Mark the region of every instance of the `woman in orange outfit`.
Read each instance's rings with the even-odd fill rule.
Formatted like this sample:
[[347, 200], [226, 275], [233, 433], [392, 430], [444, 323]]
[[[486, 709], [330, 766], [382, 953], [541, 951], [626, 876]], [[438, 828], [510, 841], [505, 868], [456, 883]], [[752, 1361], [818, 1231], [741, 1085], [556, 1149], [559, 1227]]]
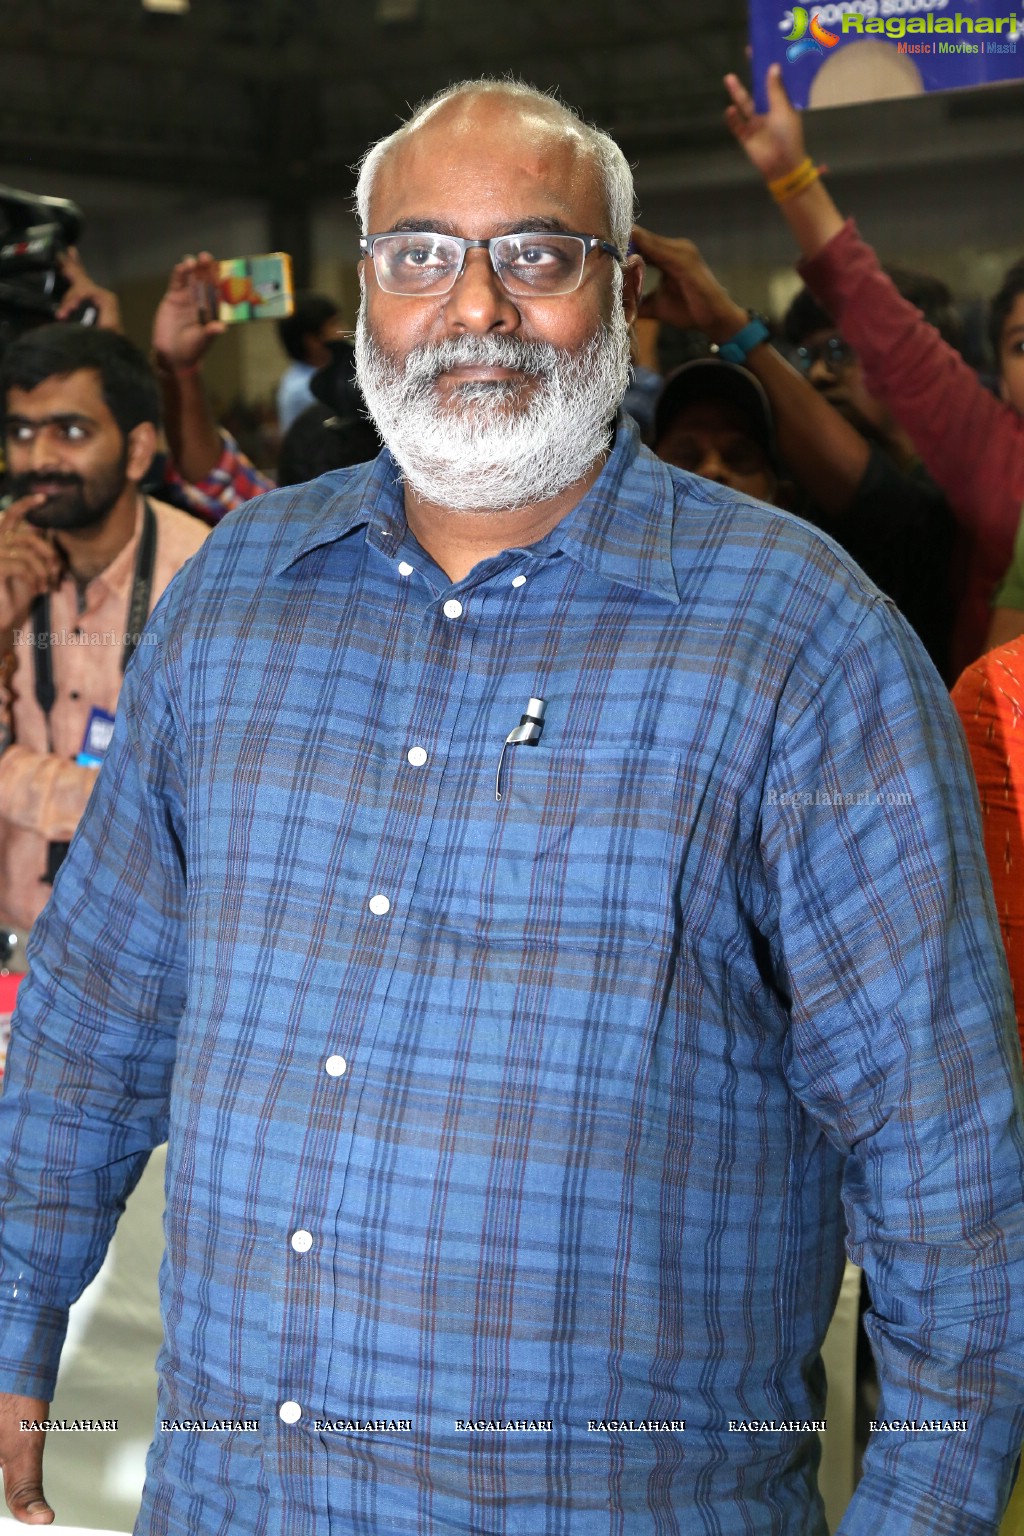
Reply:
[[1024, 1050], [1024, 635], [981, 657], [963, 672], [951, 695], [966, 733], [981, 802], [984, 841], [1014, 993], [1017, 1020]]

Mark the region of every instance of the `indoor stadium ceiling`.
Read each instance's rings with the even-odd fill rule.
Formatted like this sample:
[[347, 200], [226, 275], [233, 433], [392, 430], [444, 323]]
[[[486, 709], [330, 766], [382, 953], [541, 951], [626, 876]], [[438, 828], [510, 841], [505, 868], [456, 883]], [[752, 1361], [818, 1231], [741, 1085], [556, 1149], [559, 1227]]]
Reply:
[[[267, 248], [290, 251], [300, 283], [308, 282], [314, 259], [316, 215], [348, 205], [353, 182], [350, 168], [371, 141], [391, 130], [412, 105], [457, 78], [510, 72], [561, 95], [618, 138], [634, 166], [643, 215], [655, 228], [690, 234], [721, 261], [788, 261], [790, 243], [724, 128], [722, 74], [745, 64], [747, 0], [304, 0], [0, 0], [0, 181], [76, 197], [75, 178], [87, 183], [90, 229], [106, 208], [111, 229], [163, 198], [212, 207], [246, 203], [264, 214]], [[813, 149], [829, 164], [840, 201], [866, 218], [876, 240], [920, 258], [934, 247], [1018, 248], [1020, 241], [1019, 201], [1010, 194], [1024, 176], [1024, 82], [1009, 86], [838, 109], [815, 115]], [[149, 7], [187, 4], [185, 14], [157, 14]]]
[[509, 6], [459, 0], [191, 0], [187, 14], [154, 14], [139, 0], [0, 0], [0, 150], [6, 163], [188, 185], [197, 190], [267, 196], [315, 196], [338, 185], [340, 175], [372, 139], [390, 130], [406, 107], [458, 77], [511, 71], [545, 88], [555, 86], [587, 115], [615, 132], [629, 154], [667, 153], [723, 138], [721, 75], [742, 62], [746, 43], [746, 0], [518, 0]]

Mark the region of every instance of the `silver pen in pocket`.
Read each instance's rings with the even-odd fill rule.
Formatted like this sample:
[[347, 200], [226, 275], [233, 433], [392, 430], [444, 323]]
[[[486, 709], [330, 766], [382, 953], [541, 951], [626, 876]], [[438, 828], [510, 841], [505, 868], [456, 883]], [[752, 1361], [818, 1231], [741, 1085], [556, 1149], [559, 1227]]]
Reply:
[[543, 729], [546, 701], [538, 698], [530, 698], [518, 725], [508, 734], [502, 747], [497, 768], [495, 784], [495, 802], [501, 802], [501, 775], [505, 753], [508, 747], [522, 744], [534, 746], [539, 743]]

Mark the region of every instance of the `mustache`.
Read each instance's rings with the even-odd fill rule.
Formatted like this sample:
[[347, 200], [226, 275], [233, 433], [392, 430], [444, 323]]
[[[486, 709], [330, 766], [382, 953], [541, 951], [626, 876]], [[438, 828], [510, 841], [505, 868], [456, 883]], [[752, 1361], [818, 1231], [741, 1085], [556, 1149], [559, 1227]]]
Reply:
[[12, 479], [11, 484], [14, 495], [21, 496], [32, 493], [42, 485], [81, 489], [83, 482], [80, 476], [66, 473], [41, 473], [27, 472]]
[[405, 359], [404, 378], [411, 385], [430, 386], [444, 373], [456, 367], [473, 366], [499, 366], [537, 378], [551, 378], [563, 354], [551, 343], [527, 341], [516, 336], [498, 335], [473, 336], [467, 335], [432, 344], [427, 343], [411, 350]]

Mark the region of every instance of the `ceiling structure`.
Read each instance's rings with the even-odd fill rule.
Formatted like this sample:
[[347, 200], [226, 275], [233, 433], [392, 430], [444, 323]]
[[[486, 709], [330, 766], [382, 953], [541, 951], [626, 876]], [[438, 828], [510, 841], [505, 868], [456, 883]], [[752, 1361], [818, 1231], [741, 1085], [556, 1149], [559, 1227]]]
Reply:
[[[88, 174], [209, 195], [257, 198], [266, 207], [272, 244], [291, 251], [299, 270], [309, 267], [311, 209], [351, 185], [350, 168], [369, 142], [392, 129], [411, 105], [457, 78], [511, 72], [544, 88], [555, 87], [588, 117], [613, 132], [638, 170], [640, 193], [677, 186], [720, 188], [748, 174], [722, 127], [723, 73], [744, 63], [747, 0], [525, 0], [499, 7], [468, 0], [191, 0], [187, 14], [153, 14], [138, 0], [0, 0], [0, 154], [3, 164], [54, 174], [52, 191], [60, 192], [59, 177]], [[1024, 158], [1024, 86], [872, 108], [871, 133], [865, 137], [863, 108], [820, 115], [829, 122], [815, 141], [840, 171], [876, 176], [946, 159], [950, 165], [1013, 159], [1016, 178]]]
[[626, 0], [523, 0], [500, 11], [466, 0], [196, 0], [186, 15], [151, 14], [135, 0], [0, 0], [0, 142], [11, 161], [50, 159], [55, 167], [197, 182], [214, 190], [264, 191], [267, 171], [302, 175], [315, 190], [356, 157], [369, 139], [389, 130], [405, 106], [460, 76], [511, 70], [545, 88], [557, 84], [568, 100], [630, 142], [667, 141], [721, 127], [721, 74], [742, 60], [746, 39], [745, 0], [643, 0], [639, 5]]
[[187, 15], [151, 14], [136, 0], [0, 0], [0, 151], [6, 164], [187, 186], [193, 191], [266, 198], [292, 250], [303, 205], [348, 183], [348, 169], [371, 140], [391, 130], [410, 104], [462, 76], [512, 72], [545, 88], [557, 86], [568, 101], [617, 134], [631, 158], [656, 146], [661, 153], [723, 136], [721, 75], [743, 58], [746, 36], [745, 1], [632, 0], [524, 0], [501, 10], [463, 0], [193, 0]]

